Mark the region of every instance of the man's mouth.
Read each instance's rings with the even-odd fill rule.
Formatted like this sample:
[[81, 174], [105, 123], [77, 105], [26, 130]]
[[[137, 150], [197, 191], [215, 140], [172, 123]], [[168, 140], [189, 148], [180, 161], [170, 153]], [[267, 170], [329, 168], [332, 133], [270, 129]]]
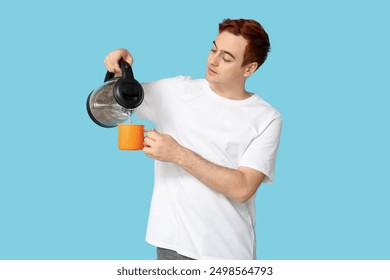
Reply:
[[209, 67], [208, 66], [208, 71], [214, 74], [217, 74], [217, 72], [212, 69]]

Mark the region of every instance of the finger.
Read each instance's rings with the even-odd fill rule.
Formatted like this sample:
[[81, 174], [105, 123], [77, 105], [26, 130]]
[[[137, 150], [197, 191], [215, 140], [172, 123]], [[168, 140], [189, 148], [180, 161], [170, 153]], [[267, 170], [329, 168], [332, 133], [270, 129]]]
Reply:
[[131, 66], [133, 64], [134, 60], [130, 53], [126, 53], [128, 54], [124, 57], [125, 62], [126, 60]]
[[146, 146], [146, 147], [143, 148], [143, 151], [145, 155], [151, 158], [153, 158], [153, 156], [151, 150], [152, 150], [151, 148]]
[[111, 63], [112, 71], [110, 72], [115, 73], [121, 73], [121, 69], [118, 62], [121, 58], [117, 59], [119, 60], [112, 60]]
[[114, 62], [107, 56], [104, 61], [104, 63], [106, 67], [107, 70], [112, 73], [117, 73], [117, 69], [115, 67], [115, 62]]
[[148, 131], [146, 135], [146, 137], [151, 138], [149, 139], [157, 140], [159, 137], [160, 135], [161, 134], [153, 129], [152, 129]]
[[110, 73], [112, 69], [111, 64], [107, 55], [104, 60], [104, 64], [106, 68]]
[[145, 137], [144, 139], [144, 143], [149, 147], [150, 147], [154, 144], [155, 140], [151, 139], [153, 138]]
[[118, 62], [122, 57], [117, 51], [113, 51], [105, 57], [104, 62], [105, 65], [107, 70], [112, 73], [121, 73], [121, 69]]

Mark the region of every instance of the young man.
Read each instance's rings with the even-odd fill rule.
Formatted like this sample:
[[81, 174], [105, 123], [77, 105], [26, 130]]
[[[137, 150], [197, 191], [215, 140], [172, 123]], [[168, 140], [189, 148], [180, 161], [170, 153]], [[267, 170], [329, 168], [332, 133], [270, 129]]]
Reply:
[[[158, 259], [256, 259], [255, 222], [255, 193], [262, 182], [269, 183], [273, 181], [275, 161], [282, 122], [280, 114], [261, 98], [245, 90], [245, 82], [264, 62], [270, 47], [268, 36], [260, 24], [253, 20], [228, 20], [223, 21], [219, 26], [219, 32], [213, 44], [207, 60], [206, 79], [193, 80], [188, 77], [180, 76], [144, 84], [144, 101], [136, 111], [138, 117], [150, 120], [157, 126], [146, 134], [144, 153], [155, 160], [155, 182], [146, 237], [147, 242], [157, 247]], [[120, 72], [118, 61], [122, 58], [132, 64], [133, 58], [126, 49], [119, 49], [110, 53], [105, 60], [106, 68], [112, 72]]]

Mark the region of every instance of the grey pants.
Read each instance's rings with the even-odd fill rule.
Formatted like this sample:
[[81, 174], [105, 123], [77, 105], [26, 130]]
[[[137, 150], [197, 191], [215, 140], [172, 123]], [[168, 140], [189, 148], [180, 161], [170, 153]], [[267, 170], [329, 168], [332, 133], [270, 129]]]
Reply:
[[187, 257], [179, 254], [175, 251], [158, 247], [157, 248], [157, 260], [195, 260], [191, 258], [189, 258]]

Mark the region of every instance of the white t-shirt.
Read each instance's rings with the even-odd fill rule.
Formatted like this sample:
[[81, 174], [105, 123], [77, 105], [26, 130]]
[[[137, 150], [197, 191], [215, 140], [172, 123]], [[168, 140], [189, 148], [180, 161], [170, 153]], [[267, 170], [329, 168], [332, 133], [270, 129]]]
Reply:
[[[242, 166], [253, 168], [267, 175], [263, 183], [273, 182], [275, 162], [282, 120], [279, 113], [267, 103], [255, 94], [245, 100], [233, 100], [222, 97], [212, 91], [207, 81], [203, 79], [193, 80], [188, 77], [179, 76], [150, 83], [144, 83], [144, 100], [136, 112], [138, 118], [153, 121], [158, 132], [171, 135], [179, 144], [195, 152], [212, 163], [231, 168]], [[176, 164], [155, 160], [155, 181], [146, 237], [146, 241], [155, 246], [177, 251], [178, 253], [194, 259], [256, 259], [255, 224], [255, 213], [254, 196], [244, 203], [234, 201], [208, 187]]]

